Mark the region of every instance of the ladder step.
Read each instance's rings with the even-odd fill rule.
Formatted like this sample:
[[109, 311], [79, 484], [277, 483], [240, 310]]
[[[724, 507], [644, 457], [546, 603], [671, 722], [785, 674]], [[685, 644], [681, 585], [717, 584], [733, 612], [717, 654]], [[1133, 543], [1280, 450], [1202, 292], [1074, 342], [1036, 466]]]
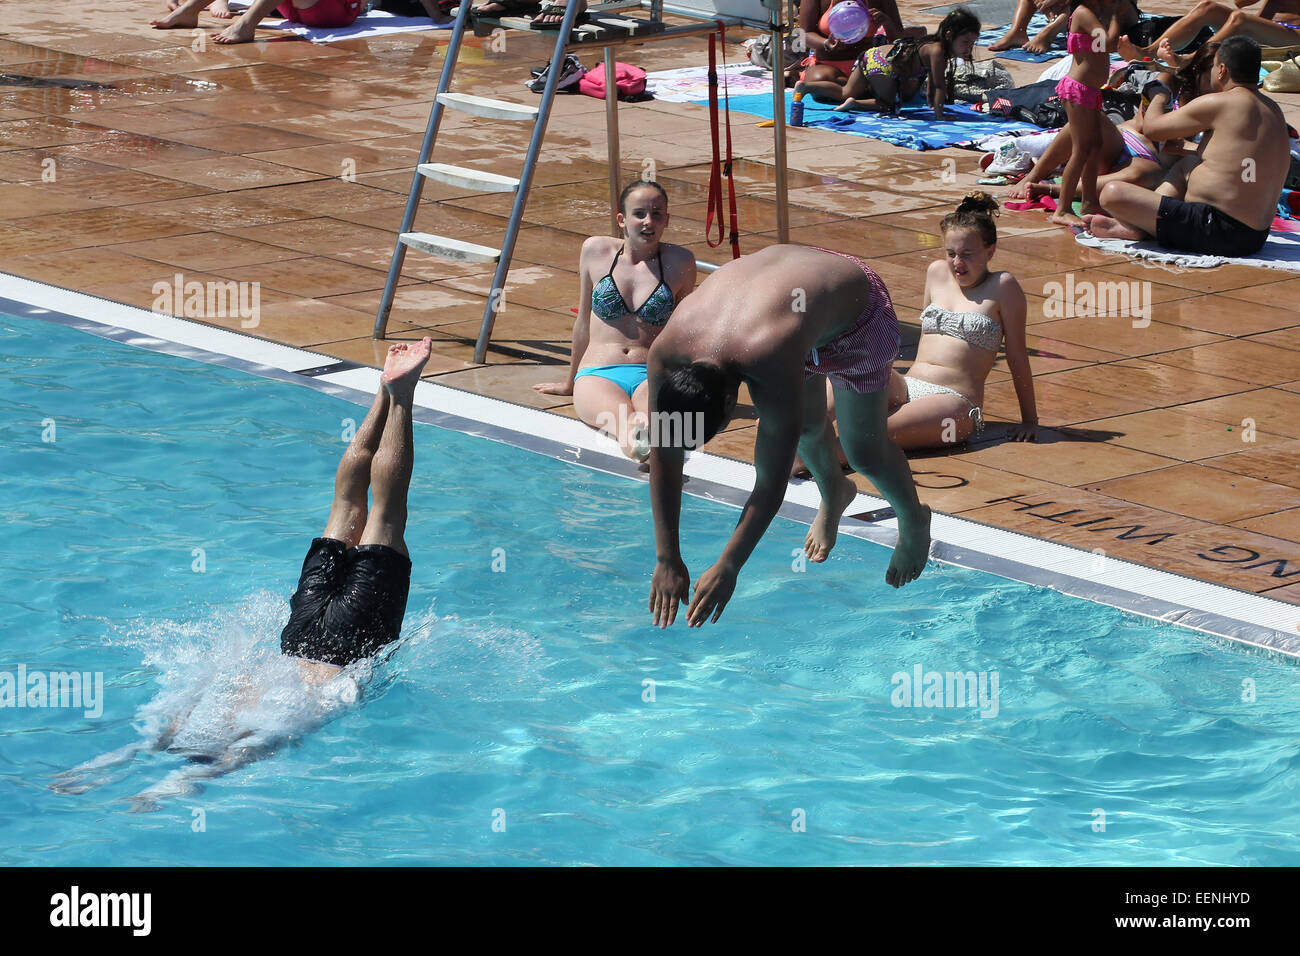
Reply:
[[480, 190], [486, 192], [514, 192], [520, 184], [520, 179], [469, 168], [460, 167], [439, 163], [425, 163], [418, 166], [419, 172], [428, 178], [460, 187]]
[[455, 239], [427, 233], [410, 232], [401, 234], [399, 239], [405, 245], [445, 259], [470, 262], [497, 262], [500, 256], [500, 250]]
[[436, 99], [446, 107], [462, 111], [487, 118], [518, 121], [535, 121], [539, 112], [537, 107], [501, 100], [492, 99], [468, 94], [452, 93], [441, 93]]

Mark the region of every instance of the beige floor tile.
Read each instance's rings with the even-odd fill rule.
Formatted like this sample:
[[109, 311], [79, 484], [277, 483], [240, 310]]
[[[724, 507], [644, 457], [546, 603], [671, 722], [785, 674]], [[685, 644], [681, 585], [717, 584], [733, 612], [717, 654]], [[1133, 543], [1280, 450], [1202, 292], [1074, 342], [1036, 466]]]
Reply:
[[179, 269], [208, 272], [222, 272], [248, 265], [297, 258], [307, 254], [218, 233], [209, 232], [178, 238], [160, 239], [118, 244], [106, 247], [118, 252], [174, 266]]
[[[299, 296], [324, 297], [382, 288], [387, 277], [382, 271], [349, 265], [338, 260], [317, 256], [309, 256], [276, 262], [261, 263], [240, 267], [238, 277], [244, 281], [256, 281], [270, 289]], [[402, 284], [417, 280], [402, 278]]]
[[1249, 389], [1249, 385], [1238, 380], [1182, 369], [1156, 361], [1165, 357], [1162, 353], [1149, 359], [1136, 359], [1045, 375], [1042, 381], [1083, 389], [1117, 397], [1130, 398], [1143, 402], [1147, 408], [1164, 407], [1237, 393]]
[[967, 454], [975, 463], [1015, 474], [1069, 486], [1091, 485], [1108, 479], [1138, 474], [1164, 468], [1171, 463], [1170, 458], [1114, 445], [1102, 445], [1093, 441], [1081, 440], [1069, 431], [1046, 429], [1040, 435], [1037, 443], [1003, 442], [974, 448]]
[[1233, 427], [1240, 434], [1253, 424], [1255, 430], [1296, 438], [1300, 436], [1300, 396], [1279, 388], [1250, 389], [1231, 396], [1187, 404], [1179, 407], [1180, 411], [1217, 423]]
[[1257, 447], [1262, 451], [1269, 451], [1287, 444], [1287, 438], [1257, 430], [1251, 435], [1254, 445], [1243, 445], [1242, 429], [1194, 415], [1185, 406], [1175, 409], [1160, 409], [1090, 422], [1091, 427], [1116, 433], [1109, 444], [1132, 448], [1187, 462], [1220, 456], [1229, 456], [1246, 448]]
[[[1033, 325], [1035, 334], [1108, 351], [1122, 357], [1137, 357], [1226, 340], [1214, 334], [1167, 324], [1162, 321], [1151, 321], [1143, 327], [1134, 327], [1145, 322], [1147, 317], [1131, 314], [1101, 315], [1053, 319]], [[1045, 317], [1061, 314], [1061, 304], [1049, 299], [1044, 308]], [[1161, 314], [1160, 306], [1152, 305], [1150, 315]], [[1145, 303], [1132, 311], [1139, 314], [1145, 311]]]
[[1162, 508], [1211, 522], [1226, 523], [1292, 507], [1296, 500], [1296, 489], [1196, 464], [1180, 464], [1168, 468], [1101, 481], [1086, 483], [1087, 489], [1148, 506]]
[[1300, 542], [1300, 506], [1268, 515], [1237, 521], [1234, 525], [1269, 536], [1284, 539], [1291, 542]]
[[1268, 448], [1258, 448], [1244, 444], [1244, 450], [1237, 450], [1230, 454], [1204, 459], [1201, 464], [1230, 472], [1300, 489], [1300, 440], [1293, 440], [1270, 444]]
[[1271, 385], [1296, 379], [1300, 374], [1300, 351], [1269, 345], [1252, 340], [1233, 340], [1168, 352], [1152, 357], [1155, 362], [1258, 385]]
[[1259, 283], [1230, 290], [1224, 293], [1228, 298], [1264, 306], [1275, 312], [1300, 312], [1300, 278], [1271, 282], [1266, 278], [1260, 278]]

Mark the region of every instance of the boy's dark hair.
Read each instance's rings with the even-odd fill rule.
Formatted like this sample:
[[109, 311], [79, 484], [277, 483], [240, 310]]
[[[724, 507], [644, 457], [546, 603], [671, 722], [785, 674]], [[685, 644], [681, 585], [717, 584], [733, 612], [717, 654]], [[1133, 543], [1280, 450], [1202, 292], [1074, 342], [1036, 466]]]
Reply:
[[1217, 61], [1224, 64], [1230, 77], [1234, 82], [1254, 87], [1258, 84], [1259, 73], [1262, 57], [1260, 45], [1249, 37], [1237, 35], [1229, 37], [1223, 40], [1218, 50]]
[[940, 222], [941, 232], [945, 234], [952, 228], [972, 228], [977, 230], [986, 246], [991, 246], [997, 242], [996, 225], [994, 219], [1000, 208], [996, 199], [986, 192], [979, 191], [968, 194], [961, 202], [956, 210], [946, 215]]
[[726, 374], [718, 366], [703, 362], [695, 362], [688, 366], [679, 367], [666, 375], [657, 397], [657, 411], [662, 414], [680, 413], [681, 422], [688, 421], [688, 416], [701, 415], [703, 423], [703, 437], [697, 447], [701, 447], [713, 438], [724, 424], [730, 394], [733, 390]]
[[666, 210], [668, 203], [668, 198], [665, 188], [656, 182], [647, 180], [635, 179], [622, 189], [618, 202], [618, 211], [626, 215], [627, 211], [627, 199], [635, 190], [645, 187], [653, 188], [658, 191], [663, 198]]

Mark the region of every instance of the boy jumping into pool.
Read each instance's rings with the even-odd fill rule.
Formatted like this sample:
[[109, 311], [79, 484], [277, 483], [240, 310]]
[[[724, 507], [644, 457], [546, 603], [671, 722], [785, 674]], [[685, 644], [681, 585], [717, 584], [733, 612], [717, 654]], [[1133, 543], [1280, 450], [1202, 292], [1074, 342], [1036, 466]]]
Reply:
[[[391, 345], [371, 408], [341, 458], [335, 478], [333, 503], [323, 533], [310, 545], [280, 640], [281, 653], [294, 659], [306, 690], [320, 691], [353, 662], [371, 657], [399, 637], [407, 603], [411, 564], [404, 541], [408, 492], [413, 466], [412, 396], [431, 351], [431, 340], [425, 337], [420, 343]], [[201, 728], [196, 735], [187, 726], [196, 700], [164, 723], [151, 739], [132, 744], [58, 775], [53, 789], [76, 794], [107, 782], [107, 777], [90, 775], [130, 762], [139, 752], [175, 749], [192, 762], [133, 799], [137, 809], [155, 809], [159, 798], [192, 793], [201, 779], [223, 775], [273, 753], [291, 731], [283, 726], [260, 727], [248, 719], [265, 692], [245, 673], [229, 695], [228, 726]], [[355, 684], [341, 685], [325, 696], [348, 702], [355, 699]], [[202, 748], [184, 747], [177, 738], [203, 740]], [[322, 722], [338, 714], [337, 708], [321, 710]], [[301, 724], [291, 729], [294, 736], [315, 728]]]
[[[344, 666], [370, 656], [399, 637], [408, 594], [411, 564], [404, 542], [408, 494], [413, 464], [412, 402], [416, 385], [430, 354], [431, 340], [427, 337], [415, 345], [391, 345], [373, 404], [343, 455], [337, 468], [331, 512], [321, 537], [314, 539], [305, 559], [297, 591], [292, 597], [290, 618], [281, 635], [281, 652], [300, 659], [300, 669], [309, 681], [329, 680]], [[369, 493], [373, 493], [373, 508], [367, 509]]]
[[[871, 481], [898, 514], [898, 539], [885, 580], [899, 588], [920, 576], [928, 558], [930, 510], [920, 503], [907, 461], [887, 433], [888, 382], [900, 342], [897, 319], [886, 287], [862, 260], [832, 251], [780, 244], [726, 264], [683, 301], [648, 355], [650, 421], [677, 422], [677, 434], [688, 434], [685, 422], [702, 420], [703, 445], [723, 427], [734, 412], [740, 382], [746, 383], [759, 417], [754, 456], [756, 481], [736, 528], [717, 562], [698, 579], [686, 616], [691, 627], [718, 620], [734, 590], [737, 575], [782, 504], [796, 448], [816, 480], [823, 502], [805, 540], [805, 553], [813, 562], [825, 562], [835, 542], [839, 520], [856, 495], [856, 485], [841, 472], [826, 411], [826, 378], [834, 388], [841, 443], [852, 467]], [[672, 625], [679, 603], [686, 603], [690, 576], [680, 554], [679, 531], [684, 450], [654, 441], [649, 460], [657, 555], [649, 603], [657, 627]], [[660, 426], [659, 438], [673, 430]]]

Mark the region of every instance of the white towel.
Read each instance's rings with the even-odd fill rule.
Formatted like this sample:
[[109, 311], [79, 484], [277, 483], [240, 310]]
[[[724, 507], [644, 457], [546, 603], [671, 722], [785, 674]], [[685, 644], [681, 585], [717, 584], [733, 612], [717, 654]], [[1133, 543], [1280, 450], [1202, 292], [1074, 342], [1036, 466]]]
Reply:
[[1168, 250], [1158, 246], [1153, 240], [1135, 241], [1109, 238], [1103, 239], [1081, 231], [1076, 236], [1076, 241], [1083, 245], [1123, 255], [1149, 259], [1169, 265], [1192, 268], [1206, 268], [1232, 263], [1288, 271], [1300, 271], [1300, 233], [1286, 233], [1274, 231], [1259, 253], [1250, 257], [1229, 257], [1197, 254]]

